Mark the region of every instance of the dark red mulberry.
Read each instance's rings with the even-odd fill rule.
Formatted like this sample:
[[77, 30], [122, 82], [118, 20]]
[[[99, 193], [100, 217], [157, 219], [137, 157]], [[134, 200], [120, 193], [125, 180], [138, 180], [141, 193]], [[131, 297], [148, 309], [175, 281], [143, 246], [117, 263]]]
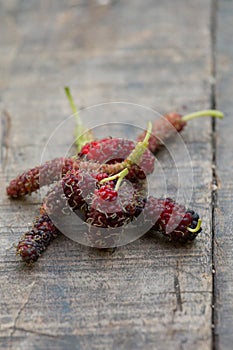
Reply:
[[96, 190], [95, 194], [100, 197], [100, 199], [109, 201], [113, 201], [116, 200], [118, 193], [113, 189], [115, 188], [109, 185], [103, 185], [105, 186], [101, 186], [99, 190]]
[[49, 185], [54, 182], [58, 180], [65, 174], [70, 170], [78, 168], [78, 163], [74, 159], [70, 158], [56, 158], [41, 165], [24, 172], [16, 178], [12, 180], [6, 190], [8, 195], [13, 198], [20, 197], [25, 195], [30, 194], [40, 188], [40, 182], [44, 185]]
[[169, 198], [165, 199], [157, 199], [149, 196], [145, 207], [144, 216], [146, 221], [150, 221], [152, 229], [160, 232], [171, 240], [176, 241], [185, 242], [194, 240], [197, 235], [201, 232], [199, 216], [198, 214], [191, 210], [186, 210], [184, 206], [176, 203], [176, 202]]
[[[103, 154], [103, 143], [105, 143], [107, 141], [111, 140], [111, 138], [105, 138], [98, 141], [99, 140], [95, 140], [85, 144], [82, 148], [79, 154], [82, 158], [82, 156], [87, 156], [87, 159], [98, 160], [101, 162], [105, 162], [100, 160], [103, 156], [105, 159], [106, 155]], [[109, 154], [110, 156], [111, 158], [111, 154]]]
[[145, 203], [146, 191], [142, 185], [130, 183], [129, 181], [123, 181], [118, 191], [118, 195], [116, 199], [111, 201], [102, 199], [95, 193], [92, 203], [89, 207], [86, 218], [86, 222], [88, 225], [86, 235], [89, 245], [99, 248], [104, 248], [118, 246], [119, 239], [121, 243], [123, 237], [127, 234], [127, 230], [128, 224], [132, 222], [143, 210]]
[[119, 227], [123, 225], [127, 225], [128, 222], [134, 219], [142, 211], [145, 204], [145, 199], [147, 194], [145, 187], [141, 184], [134, 184], [127, 181], [123, 181], [118, 191], [118, 194], [116, 198], [111, 200], [101, 198], [98, 192], [95, 192], [90, 206], [87, 215], [87, 222], [94, 226], [106, 228], [109, 227]]
[[[98, 161], [100, 163], [115, 164], [116, 162], [120, 163], [124, 161], [130, 154], [135, 148], [136, 144], [134, 141], [126, 139], [115, 138], [111, 139], [104, 139], [97, 141], [92, 142], [89, 144], [85, 145], [79, 154], [79, 156], [84, 158], [86, 160]], [[131, 171], [131, 174], [135, 170], [141, 169], [139, 174], [139, 171], [131, 175], [136, 176], [143, 174], [149, 174], [153, 172], [155, 159], [153, 155], [149, 150], [145, 150], [141, 160]]]
[[31, 230], [25, 233], [21, 238], [17, 246], [17, 254], [21, 255], [22, 260], [28, 263], [31, 263], [36, 261], [54, 238], [56, 238], [60, 232], [54, 225], [47, 214], [42, 210], [41, 216], [36, 220]]
[[75, 211], [79, 209], [84, 210], [92, 198], [92, 196], [96, 188], [97, 181], [95, 177], [96, 173], [89, 172], [78, 170], [79, 171], [73, 170], [67, 173], [49, 192], [45, 198], [43, 206], [46, 212], [54, 217], [62, 215], [69, 215], [70, 210]]

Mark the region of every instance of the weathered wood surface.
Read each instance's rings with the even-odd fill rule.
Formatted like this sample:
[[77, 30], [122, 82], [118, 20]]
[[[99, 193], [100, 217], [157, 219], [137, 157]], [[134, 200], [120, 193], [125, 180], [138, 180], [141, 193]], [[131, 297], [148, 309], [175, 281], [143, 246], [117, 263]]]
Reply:
[[[68, 0], [46, 1], [0, 0], [0, 21], [1, 25], [0, 48], [1, 165], [0, 180], [1, 191], [0, 208], [0, 348], [5, 349], [96, 349], [100, 350], [159, 349], [211, 349], [213, 337], [212, 328], [212, 196], [212, 124], [208, 118], [201, 122], [193, 121], [182, 135], [192, 161], [180, 165], [180, 171], [185, 174], [193, 171], [195, 186], [187, 184], [186, 191], [192, 194], [192, 205], [203, 217], [203, 233], [193, 244], [186, 247], [171, 244], [151, 234], [133, 243], [118, 249], [113, 254], [100, 252], [79, 245], [62, 236], [58, 238], [36, 264], [30, 268], [24, 266], [15, 255], [14, 245], [20, 236], [29, 226], [37, 212], [41, 197], [39, 193], [21, 201], [10, 201], [5, 194], [5, 187], [9, 180], [21, 171], [40, 162], [45, 143], [53, 131], [70, 113], [63, 91], [63, 85], [69, 85], [82, 107], [109, 101], [121, 101], [134, 102], [151, 107], [161, 112], [175, 110], [182, 112], [212, 107], [212, 66], [211, 1], [196, 0], [156, 1], [152, 0], [108, 1]], [[66, 151], [71, 141], [72, 129], [59, 137], [57, 149], [50, 149], [50, 158]], [[163, 151], [157, 158], [165, 164], [164, 171], [170, 177], [173, 165], [169, 161], [167, 152]], [[139, 124], [143, 122], [130, 112], [126, 122]], [[222, 189], [222, 201], [229, 200], [228, 186]], [[176, 180], [169, 179], [169, 190], [174, 191]], [[224, 327], [229, 331], [228, 324], [219, 322], [219, 335]], [[174, 153], [182, 152], [178, 144], [173, 143]], [[230, 90], [228, 104], [230, 112]], [[104, 118], [98, 114], [99, 122]], [[220, 279], [225, 280], [222, 272]]]
[[223, 0], [219, 2], [218, 17], [218, 29], [216, 51], [217, 75], [216, 88], [216, 100], [218, 108], [222, 108], [226, 113], [226, 117], [223, 123], [219, 123], [217, 129], [216, 141], [217, 183], [218, 189], [215, 200], [215, 212], [214, 233], [215, 243], [214, 247], [215, 267], [216, 272], [214, 281], [215, 309], [215, 343], [217, 349], [232, 349], [233, 337], [233, 289], [233, 279], [232, 275], [233, 265], [233, 238], [232, 240], [233, 229], [233, 159], [232, 155], [233, 143], [232, 135], [233, 131], [232, 114], [233, 106], [232, 94], [233, 86], [233, 58], [232, 39], [233, 31], [232, 26], [233, 6], [232, 2]]

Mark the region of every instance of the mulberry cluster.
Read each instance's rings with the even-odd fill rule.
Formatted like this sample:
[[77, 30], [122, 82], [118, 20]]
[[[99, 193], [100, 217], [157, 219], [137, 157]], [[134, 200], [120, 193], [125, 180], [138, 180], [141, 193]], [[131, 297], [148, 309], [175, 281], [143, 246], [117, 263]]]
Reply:
[[[122, 234], [122, 229], [119, 229], [117, 234], [112, 228], [122, 228], [127, 229], [127, 225], [134, 220], [141, 214], [143, 214], [143, 223], [150, 223], [149, 227], [156, 231], [158, 231], [173, 241], [187, 242], [192, 240], [201, 232], [201, 228], [194, 230], [198, 227], [199, 219], [198, 214], [191, 210], [187, 210], [184, 206], [177, 203], [171, 199], [159, 199], [152, 197], [147, 198], [146, 182], [142, 181], [135, 183], [136, 182], [123, 181], [118, 191], [115, 192], [116, 180], [101, 185], [97, 179], [104, 179], [108, 175], [101, 173], [97, 174], [93, 173], [80, 177], [79, 173], [70, 172], [65, 176], [61, 182], [60, 191], [57, 189], [48, 196], [44, 209], [51, 214], [66, 215], [68, 210], [73, 210], [80, 216], [80, 211], [89, 228], [86, 235], [91, 244], [97, 247], [104, 247], [109, 245], [111, 241], [117, 243], [118, 236]], [[98, 230], [101, 229], [108, 229], [105, 231]], [[58, 198], [54, 197], [57, 194]]]
[[59, 232], [52, 222], [50, 218], [63, 215], [67, 215], [70, 211], [74, 211], [77, 215], [82, 216], [87, 225], [87, 229], [85, 234], [89, 244], [98, 248], [102, 248], [117, 245], [118, 241], [122, 234], [127, 234], [127, 225], [138, 218], [141, 213], [143, 216], [143, 223], [149, 223], [149, 227], [154, 230], [162, 232], [168, 238], [173, 241], [187, 242], [193, 240], [202, 229], [194, 230], [198, 225], [199, 219], [199, 215], [190, 210], [186, 210], [184, 206], [178, 204], [174, 201], [170, 199], [157, 199], [153, 197], [147, 198], [147, 190], [145, 181], [131, 182], [125, 177], [122, 181], [118, 190], [116, 191], [117, 178], [108, 180], [108, 175], [105, 173], [98, 173], [94, 172], [86, 173], [72, 170], [67, 173], [48, 193], [43, 204], [40, 217], [35, 223], [32, 229], [23, 235], [17, 247], [17, 251], [25, 262], [31, 262], [36, 261], [49, 244], [51, 240], [57, 236]]
[[172, 241], [186, 242], [194, 240], [201, 231], [201, 221], [198, 214], [188, 209], [169, 198], [163, 199], [148, 197], [147, 188], [147, 175], [153, 172], [155, 159], [152, 154], [175, 132], [181, 132], [187, 121], [197, 116], [210, 115], [221, 118], [223, 117], [222, 113], [217, 111], [202, 111], [183, 117], [176, 113], [171, 113], [154, 123], [151, 134], [151, 130], [139, 136], [137, 144], [130, 140], [115, 138], [106, 138], [89, 142], [79, 149], [78, 156], [71, 158], [57, 158], [42, 165], [25, 172], [10, 182], [6, 193], [13, 198], [24, 196], [38, 190], [41, 185], [53, 185], [45, 198], [40, 211], [40, 215], [31, 229], [22, 236], [17, 247], [17, 252], [25, 262], [32, 262], [36, 261], [52, 240], [59, 234], [59, 230], [50, 218], [59, 217], [73, 212], [82, 218], [87, 227], [84, 233], [90, 245], [99, 248], [117, 246], [121, 236], [127, 233], [127, 225], [133, 223], [140, 225], [145, 225], [150, 229], [161, 232], [165, 236]]
[[[13, 198], [21, 197], [37, 190], [43, 185], [49, 185], [58, 180], [67, 173], [71, 169], [77, 170], [80, 165], [80, 158], [93, 161], [92, 168], [97, 170], [101, 168], [102, 171], [109, 174], [116, 173], [123, 169], [122, 162], [129, 154], [135, 146], [134, 142], [130, 140], [112, 138], [105, 138], [98, 141], [97, 140], [86, 143], [81, 149], [79, 153], [79, 157], [74, 158], [57, 158], [42, 165], [31, 169], [23, 173], [16, 178], [12, 180], [7, 188], [7, 195]], [[148, 141], [148, 150], [146, 150], [140, 163], [135, 165], [134, 170], [132, 167], [129, 176], [136, 179], [142, 177], [153, 172], [154, 166], [154, 159], [151, 153], [155, 153], [162, 144], [173, 135], [177, 132], [181, 132], [189, 120], [204, 116], [210, 116], [218, 118], [223, 118], [223, 112], [212, 110], [204, 110], [183, 116], [174, 112], [168, 114], [161, 118], [154, 121], [151, 135]], [[147, 133], [143, 132], [138, 138], [138, 141], [142, 141]], [[82, 168], [89, 168], [91, 164], [86, 164], [82, 161]], [[112, 164], [114, 160], [118, 160], [118, 164]], [[69, 98], [73, 99], [68, 91]], [[109, 165], [105, 163], [110, 163]]]
[[[6, 190], [9, 197], [14, 198], [22, 197], [36, 191], [41, 187], [45, 185], [50, 185], [64, 177], [69, 171], [76, 171], [80, 169], [83, 171], [93, 171], [98, 172], [98, 171], [109, 174], [115, 174], [121, 171], [127, 166], [124, 162], [126, 158], [125, 155], [129, 155], [131, 150], [135, 145], [133, 141], [128, 140], [114, 139], [115, 141], [114, 146], [118, 143], [118, 147], [113, 151], [114, 148], [107, 140], [103, 151], [105, 155], [106, 162], [100, 162], [98, 158], [94, 160], [94, 151], [91, 153], [90, 160], [88, 155], [80, 153], [81, 159], [79, 156], [71, 158], [57, 158], [47, 162], [40, 166], [35, 167], [29, 170], [24, 172], [11, 181]], [[148, 149], [144, 154], [140, 164], [133, 164], [133, 166], [129, 166], [130, 170], [128, 175], [128, 179], [135, 181], [138, 179], [145, 179], [147, 175], [153, 172], [155, 159], [150, 151]], [[114, 157], [110, 157], [111, 152], [114, 152]], [[104, 156], [100, 157], [103, 161]], [[122, 154], [122, 150], [124, 150], [124, 154]], [[126, 148], [124, 145], [126, 142]]]

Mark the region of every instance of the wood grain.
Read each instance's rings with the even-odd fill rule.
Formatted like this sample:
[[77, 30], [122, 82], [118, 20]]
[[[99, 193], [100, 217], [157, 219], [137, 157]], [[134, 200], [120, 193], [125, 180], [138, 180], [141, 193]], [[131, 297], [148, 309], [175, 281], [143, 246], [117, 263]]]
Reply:
[[[27, 229], [37, 212], [41, 196], [36, 194], [22, 201], [12, 201], [5, 196], [5, 187], [9, 180], [19, 172], [40, 162], [45, 143], [53, 131], [71, 113], [63, 91], [63, 85], [69, 85], [80, 106], [86, 107], [96, 103], [115, 101], [133, 102], [148, 106], [162, 113], [173, 109], [182, 112], [211, 107], [211, 69], [210, 0], [143, 1], [108, 1], [106, 6], [95, 0], [43, 1], [1, 0], [0, 5], [0, 22], [5, 34], [0, 36], [0, 62], [5, 65], [4, 74], [0, 85], [1, 103], [11, 116], [11, 128], [8, 155], [3, 168], [1, 163], [0, 184], [1, 188], [0, 211], [0, 348], [5, 349], [76, 349], [80, 350], [181, 349], [210, 349], [212, 342], [212, 247], [211, 243], [212, 147], [211, 143], [212, 125], [208, 117], [201, 122], [193, 121], [182, 135], [192, 163], [180, 161], [179, 168], [180, 174], [193, 173], [194, 185], [186, 183], [186, 191], [191, 197], [193, 208], [198, 211], [203, 219], [203, 232], [193, 244], [186, 246], [171, 244], [160, 237], [150, 234], [133, 243], [118, 249], [113, 253], [105, 253], [84, 247], [61, 236], [54, 242], [35, 265], [30, 268], [23, 265], [15, 255], [14, 245], [23, 231]], [[172, 195], [177, 192], [177, 174], [172, 175], [173, 163], [167, 151], [162, 151], [158, 156], [169, 184], [167, 193]], [[71, 126], [57, 136], [58, 146], [50, 149], [46, 156], [51, 159], [60, 152], [65, 153], [71, 142], [73, 130]], [[126, 121], [143, 127], [148, 117], [143, 118], [129, 111]], [[180, 145], [174, 141], [170, 145], [175, 154], [183, 154]], [[98, 123], [111, 120], [111, 115], [98, 115]], [[86, 122], [91, 125], [97, 121], [93, 118]]]
[[223, 0], [219, 2], [218, 21], [217, 50], [216, 58], [217, 62], [217, 106], [223, 110], [226, 114], [225, 120], [217, 125], [216, 138], [217, 185], [218, 189], [216, 197], [215, 220], [215, 245], [214, 249], [215, 263], [215, 282], [214, 286], [215, 292], [215, 341], [217, 349], [231, 349], [233, 340], [232, 327], [232, 317], [233, 313], [232, 300], [232, 289], [233, 285], [232, 272], [232, 255], [233, 243], [232, 239], [233, 227], [232, 221], [233, 203], [233, 190], [232, 186], [233, 170], [232, 145], [233, 147], [232, 134], [233, 130], [232, 117], [232, 110], [233, 106], [231, 94], [233, 81], [233, 52], [230, 43], [233, 33], [232, 26], [230, 25], [233, 12], [233, 3]]

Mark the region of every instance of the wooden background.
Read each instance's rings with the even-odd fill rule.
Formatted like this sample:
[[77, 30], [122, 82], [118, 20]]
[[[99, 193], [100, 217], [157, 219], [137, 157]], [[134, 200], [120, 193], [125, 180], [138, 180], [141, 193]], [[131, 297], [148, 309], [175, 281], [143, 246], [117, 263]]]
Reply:
[[[225, 0], [111, 0], [0, 0], [0, 148], [0, 349], [40, 349], [114, 350], [189, 349], [232, 349], [233, 337], [233, 273], [233, 247], [232, 140], [233, 126], [231, 112], [233, 105], [233, 58], [232, 39], [233, 1]], [[5, 194], [6, 184], [20, 172], [40, 162], [45, 143], [57, 126], [71, 113], [63, 91], [63, 85], [69, 85], [81, 108], [102, 102], [123, 101], [137, 103], [153, 108], [162, 113], [174, 110], [184, 113], [204, 108], [219, 108], [227, 115], [223, 121], [212, 121], [208, 118], [191, 122], [182, 135], [193, 163], [181, 165], [183, 172], [193, 171], [194, 183], [191, 206], [201, 214], [203, 221], [203, 232], [193, 244], [184, 247], [167, 242], [159, 237], [150, 234], [131, 244], [117, 249], [114, 253], [101, 253], [73, 242], [64, 236], [59, 236], [33, 267], [27, 268], [15, 255], [15, 244], [22, 233], [29, 228], [41, 202], [40, 193], [23, 200], [10, 201]], [[50, 158], [66, 150], [73, 136], [71, 131], [61, 134], [56, 148], [50, 150]], [[157, 158], [166, 165], [165, 170], [168, 177], [172, 174], [165, 150]], [[128, 123], [140, 122], [129, 114]], [[172, 146], [177, 154], [182, 151], [174, 142]], [[187, 185], [187, 191], [192, 191], [191, 185]], [[102, 120], [98, 114], [98, 123]]]

